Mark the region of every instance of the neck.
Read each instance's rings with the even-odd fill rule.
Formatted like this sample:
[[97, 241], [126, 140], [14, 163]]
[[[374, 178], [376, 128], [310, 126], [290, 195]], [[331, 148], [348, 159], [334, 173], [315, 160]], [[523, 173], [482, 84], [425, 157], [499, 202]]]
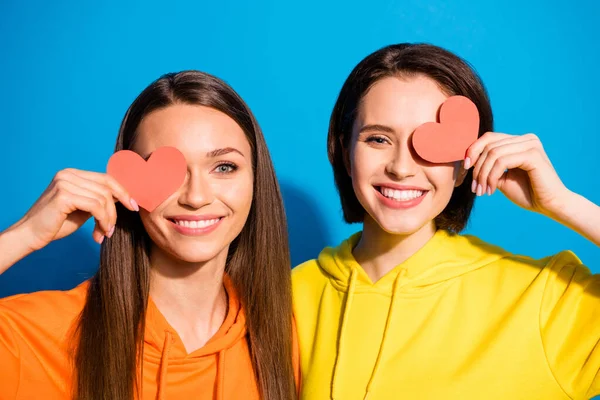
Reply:
[[404, 262], [413, 255], [429, 241], [434, 235], [436, 231], [435, 223], [432, 221], [425, 225], [415, 232], [408, 234], [394, 234], [384, 231], [377, 222], [367, 215], [363, 225], [363, 231], [359, 242], [353, 251], [354, 257], [368, 275], [372, 282], [376, 282], [397, 266]]
[[228, 304], [227, 295], [223, 285], [223, 279], [228, 249], [225, 249], [213, 259], [200, 263], [190, 263], [176, 259], [158, 248], [153, 248], [150, 259], [152, 270], [150, 292], [153, 302], [169, 323], [177, 332], [181, 338], [188, 352], [192, 351], [203, 346], [219, 329], [226, 317]]

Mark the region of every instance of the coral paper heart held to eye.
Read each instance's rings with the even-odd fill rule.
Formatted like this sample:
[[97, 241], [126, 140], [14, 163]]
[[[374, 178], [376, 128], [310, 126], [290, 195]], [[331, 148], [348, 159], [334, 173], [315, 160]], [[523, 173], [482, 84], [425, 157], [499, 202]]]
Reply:
[[476, 105], [469, 99], [463, 96], [450, 96], [441, 106], [439, 113], [439, 122], [428, 122], [421, 125], [415, 130], [412, 139], [413, 146], [417, 154], [425, 160], [434, 163], [446, 163], [463, 160], [468, 149], [478, 138], [480, 117]]
[[147, 161], [135, 152], [128, 150], [119, 151], [113, 154], [108, 162], [107, 173], [116, 179], [128, 192], [133, 199], [143, 208], [151, 212], [159, 205], [179, 189], [184, 182], [187, 172], [187, 164], [184, 156], [179, 150], [173, 147], [160, 147], [153, 152]]

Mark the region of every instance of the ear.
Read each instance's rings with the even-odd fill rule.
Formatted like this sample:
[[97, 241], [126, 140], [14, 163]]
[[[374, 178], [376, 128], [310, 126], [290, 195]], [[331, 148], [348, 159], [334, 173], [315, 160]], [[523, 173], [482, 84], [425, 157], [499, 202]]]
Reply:
[[468, 170], [464, 168], [464, 161], [461, 161], [456, 163], [455, 168], [456, 168], [455, 173], [456, 179], [455, 183], [455, 187], [459, 187], [464, 181], [468, 173]]
[[344, 144], [344, 137], [340, 136], [339, 140], [341, 151], [342, 149], [342, 155], [344, 166], [346, 170], [347, 175], [350, 176], [351, 174], [351, 167], [349, 149], [346, 148]]

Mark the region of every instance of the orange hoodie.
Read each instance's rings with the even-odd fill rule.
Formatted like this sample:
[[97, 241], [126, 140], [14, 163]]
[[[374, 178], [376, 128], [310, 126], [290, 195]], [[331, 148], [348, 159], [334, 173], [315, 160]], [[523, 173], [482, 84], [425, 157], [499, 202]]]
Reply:
[[[225, 276], [224, 283], [229, 299], [228, 314], [218, 332], [201, 348], [188, 355], [180, 338], [150, 299], [147, 312], [143, 361], [143, 399], [238, 399], [259, 399], [259, 393], [252, 367], [246, 336], [245, 316], [229, 279]], [[0, 400], [27, 399], [63, 399], [72, 397], [72, 364], [68, 353], [71, 330], [84, 305], [89, 282], [85, 282], [70, 291], [47, 291], [9, 297], [0, 300]], [[294, 355], [294, 369], [298, 370], [298, 354]]]

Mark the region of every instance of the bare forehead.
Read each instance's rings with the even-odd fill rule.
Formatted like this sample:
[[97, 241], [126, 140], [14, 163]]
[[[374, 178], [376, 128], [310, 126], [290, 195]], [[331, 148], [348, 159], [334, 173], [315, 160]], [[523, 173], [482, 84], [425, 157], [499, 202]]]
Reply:
[[250, 151], [249, 144], [245, 134], [239, 125], [230, 117], [224, 113], [209, 107], [184, 104], [176, 104], [149, 113], [141, 122], [138, 128], [138, 136], [136, 142], [136, 150], [141, 153], [148, 153], [161, 146], [175, 146], [183, 152], [193, 152], [197, 151], [206, 152], [221, 148], [230, 147], [239, 148], [240, 152]]
[[439, 108], [448, 96], [444, 93], [433, 79], [422, 75], [411, 77], [390, 77], [381, 79], [372, 86], [363, 98], [359, 106], [358, 115], [359, 123], [365, 124], [406, 125], [413, 125], [436, 120]]

